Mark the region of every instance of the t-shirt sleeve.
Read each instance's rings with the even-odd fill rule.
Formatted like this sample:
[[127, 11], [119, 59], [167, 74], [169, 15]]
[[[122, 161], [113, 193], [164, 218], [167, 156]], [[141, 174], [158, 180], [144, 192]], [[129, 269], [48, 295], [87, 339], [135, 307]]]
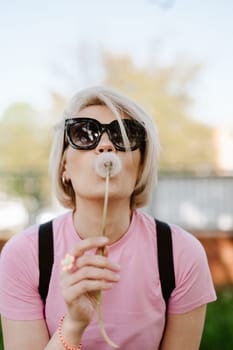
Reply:
[[198, 239], [178, 226], [172, 225], [173, 253], [174, 259], [175, 273], [176, 287], [172, 293], [169, 303], [168, 310], [169, 313], [183, 313], [188, 312], [200, 306], [216, 300], [216, 295], [205, 251]]
[[7, 318], [15, 320], [34, 320], [43, 318], [43, 305], [38, 290], [39, 271], [38, 270], [38, 255], [37, 251], [38, 247], [37, 238], [37, 228], [31, 228], [15, 236], [7, 242], [2, 251], [0, 259], [0, 313]]

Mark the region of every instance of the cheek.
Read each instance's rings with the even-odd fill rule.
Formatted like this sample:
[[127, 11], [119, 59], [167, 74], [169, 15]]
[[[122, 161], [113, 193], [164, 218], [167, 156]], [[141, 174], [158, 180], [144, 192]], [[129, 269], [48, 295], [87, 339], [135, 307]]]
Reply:
[[67, 177], [71, 178], [72, 176], [73, 169], [76, 165], [77, 162], [74, 156], [73, 152], [68, 149], [66, 153], [64, 165], [64, 167]]
[[66, 174], [71, 180], [78, 176], [78, 175], [84, 173], [82, 172], [88, 171], [89, 167], [90, 160], [89, 159], [84, 153], [82, 155], [81, 151], [70, 148], [68, 148], [67, 151], [65, 161], [65, 168]]
[[126, 159], [125, 160], [123, 166], [124, 169], [125, 167], [125, 171], [127, 175], [130, 179], [133, 184], [135, 185], [136, 182], [140, 173], [141, 156], [139, 150], [137, 153], [137, 151], [134, 153], [129, 155], [132, 155]]

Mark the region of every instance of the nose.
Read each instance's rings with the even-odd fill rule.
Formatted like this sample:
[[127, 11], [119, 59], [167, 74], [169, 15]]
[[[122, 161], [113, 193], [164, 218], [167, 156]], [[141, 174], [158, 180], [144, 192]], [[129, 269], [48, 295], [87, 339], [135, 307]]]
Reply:
[[107, 132], [104, 132], [101, 137], [99, 142], [96, 148], [96, 152], [97, 154], [105, 152], [115, 152], [115, 148], [108, 136]]

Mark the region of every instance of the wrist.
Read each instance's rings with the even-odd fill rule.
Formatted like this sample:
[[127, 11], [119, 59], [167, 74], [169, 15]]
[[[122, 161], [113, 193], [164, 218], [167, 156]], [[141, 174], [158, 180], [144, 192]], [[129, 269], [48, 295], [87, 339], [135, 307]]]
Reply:
[[83, 333], [88, 325], [88, 323], [82, 321], [76, 320], [75, 320], [68, 314], [66, 314], [64, 318], [64, 328], [65, 326], [68, 330], [77, 334], [77, 331], [82, 336]]
[[82, 322], [74, 321], [67, 315], [67, 316], [61, 318], [59, 322], [58, 332], [60, 340], [65, 348], [64, 341], [66, 344], [70, 344], [71, 345], [66, 348], [74, 348], [81, 349], [80, 345], [82, 336], [84, 331], [86, 327]]

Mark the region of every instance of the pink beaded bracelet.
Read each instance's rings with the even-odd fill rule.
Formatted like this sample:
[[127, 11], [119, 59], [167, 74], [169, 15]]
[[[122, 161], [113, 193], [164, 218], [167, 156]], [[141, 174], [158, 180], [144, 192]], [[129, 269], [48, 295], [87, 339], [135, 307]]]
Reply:
[[66, 350], [82, 350], [82, 345], [80, 342], [80, 345], [76, 348], [77, 347], [72, 347], [67, 344], [62, 335], [62, 325], [64, 320], [64, 316], [60, 319], [58, 327], [58, 333], [59, 339], [61, 343]]

